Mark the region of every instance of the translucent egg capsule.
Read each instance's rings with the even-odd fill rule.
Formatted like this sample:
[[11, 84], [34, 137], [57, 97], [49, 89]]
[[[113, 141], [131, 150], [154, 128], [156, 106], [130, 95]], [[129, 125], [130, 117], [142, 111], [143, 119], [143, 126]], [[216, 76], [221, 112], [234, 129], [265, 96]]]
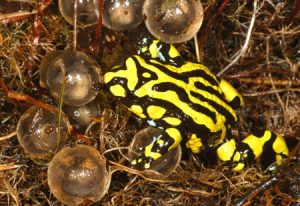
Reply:
[[97, 98], [96, 99], [92, 101], [87, 104], [80, 106], [74, 106], [66, 105], [63, 109], [64, 111], [67, 115], [72, 123], [74, 122], [73, 127], [75, 124], [75, 128], [79, 131], [83, 133], [86, 129], [93, 121], [94, 119], [98, 118], [101, 114], [101, 107], [100, 102], [101, 104], [101, 99]]
[[145, 0], [105, 0], [104, 2], [103, 13], [102, 18], [103, 16], [103, 25], [113, 30], [119, 31], [123, 30], [127, 30], [135, 28], [142, 22], [142, 8], [144, 1]]
[[67, 205], [81, 205], [83, 204], [88, 205], [101, 199], [105, 194], [107, 192], [110, 185], [111, 177], [110, 173], [106, 169], [106, 162], [96, 149], [90, 146], [82, 145], [78, 145], [73, 148], [66, 147], [56, 154], [50, 163], [48, 169], [48, 184], [51, 191], [58, 200]]
[[[98, 0], [77, 0], [77, 25], [80, 27], [86, 27], [95, 24], [97, 24], [98, 20], [98, 10], [99, 12]], [[59, 9], [62, 15], [68, 23], [73, 24], [74, 24], [74, 6], [75, 0], [59, 0]]]
[[[176, 168], [180, 161], [182, 152], [181, 150], [181, 146], [179, 144], [175, 149], [171, 150], [156, 160], [151, 163], [151, 167], [147, 170], [144, 172], [152, 175], [154, 175], [152, 174], [158, 173], [164, 176], [167, 176]], [[158, 129], [153, 127], [148, 127], [140, 131], [135, 135], [131, 144], [128, 156], [129, 156], [129, 160], [131, 161], [137, 158], [141, 155], [142, 150], [140, 149], [144, 148], [153, 142], [153, 138], [156, 138], [163, 134], [163, 130]], [[133, 168], [138, 169], [143, 169], [141, 168], [136, 168], [133, 164]]]
[[31, 159], [48, 159], [53, 157], [53, 155], [63, 147], [65, 142], [69, 135], [71, 127], [68, 120], [62, 112], [59, 131], [58, 130], [58, 114], [50, 112], [36, 106], [33, 106], [26, 111], [21, 117], [17, 126], [17, 137], [20, 144], [24, 149]]
[[58, 99], [60, 96], [63, 82], [64, 83], [63, 102], [69, 105], [80, 106], [85, 104], [93, 100], [96, 96], [98, 92], [97, 89], [100, 79], [99, 69], [96, 62], [82, 52], [68, 51], [59, 51], [54, 54], [46, 56], [43, 61], [41, 65], [40, 72], [40, 82], [41, 86], [49, 89], [54, 97]]
[[164, 42], [169, 43], [177, 43], [184, 42], [189, 40], [196, 34], [200, 27], [202, 23], [203, 17], [203, 9], [200, 0], [145, 0], [143, 7], [143, 16], [145, 20], [145, 23], [149, 31], [157, 38]]

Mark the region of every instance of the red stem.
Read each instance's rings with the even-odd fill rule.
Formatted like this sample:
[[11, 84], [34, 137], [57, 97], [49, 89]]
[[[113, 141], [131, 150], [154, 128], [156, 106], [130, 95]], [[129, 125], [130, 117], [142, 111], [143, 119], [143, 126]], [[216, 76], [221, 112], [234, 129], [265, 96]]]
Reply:
[[300, 0], [296, 0], [295, 6], [294, 7], [287, 21], [287, 24], [290, 24], [292, 22], [299, 11], [300, 9]]
[[[31, 15], [36, 14], [36, 13], [30, 14], [22, 14], [22, 12], [20, 12], [20, 16], [16, 16], [10, 17], [8, 14], [6, 18], [5, 14], [3, 18], [1, 18], [1, 22], [3, 23], [6, 22], [4, 23], [9, 23], [20, 20], [24, 19]], [[41, 5], [40, 6], [36, 8], [37, 13], [38, 13], [39, 13], [45, 9], [51, 4], [53, 0], [43, 0], [42, 2], [44, 3], [37, 2]]]
[[39, 101], [25, 94], [21, 94], [16, 92], [11, 91], [10, 90], [7, 94], [9, 98], [17, 99], [20, 100], [28, 102], [44, 109], [50, 112], [57, 112], [58, 110], [58, 109], [52, 106]]
[[98, 0], [99, 4], [99, 14], [97, 28], [96, 33], [94, 39], [93, 46], [92, 46], [94, 51], [96, 51], [96, 54], [99, 46], [100, 45], [98, 45], [101, 34], [102, 25], [102, 21], [103, 7], [103, 0]]
[[9, 91], [8, 88], [1, 78], [0, 79], [0, 85], [3, 89], [5, 92], [6, 93], [10, 92]]
[[199, 40], [199, 50], [202, 51], [203, 51], [203, 49], [204, 43], [207, 37], [208, 33], [208, 32], [210, 29], [213, 23], [215, 23], [216, 18], [223, 10], [227, 4], [228, 4], [229, 0], [223, 0], [222, 4], [219, 7], [216, 13], [212, 16], [207, 24], [207, 25], [202, 33], [203, 35], [202, 34]]

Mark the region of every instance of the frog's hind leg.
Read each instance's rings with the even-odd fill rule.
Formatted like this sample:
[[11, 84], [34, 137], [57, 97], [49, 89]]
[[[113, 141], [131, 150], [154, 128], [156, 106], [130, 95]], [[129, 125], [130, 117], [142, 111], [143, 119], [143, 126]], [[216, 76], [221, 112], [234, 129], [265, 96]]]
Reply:
[[142, 149], [142, 155], [132, 161], [131, 163], [135, 168], [140, 169], [148, 169], [151, 167], [151, 163], [156, 160], [158, 159], [169, 151], [177, 147], [181, 141], [182, 137], [181, 134], [178, 129], [174, 128], [167, 128], [162, 135], [161, 135], [157, 137], [153, 137], [153, 141], [148, 145], [143, 148]]
[[[283, 158], [288, 157], [289, 151], [285, 141], [280, 135], [274, 132], [267, 130], [263, 131], [265, 132], [254, 134], [250, 134], [244, 139], [240, 142], [236, 142], [233, 138], [226, 141], [217, 148], [217, 154], [219, 158], [223, 161], [231, 161], [233, 164], [233, 171], [239, 171], [243, 169], [247, 163], [250, 163], [261, 156], [265, 151], [269, 154], [273, 154], [273, 159], [270, 155], [270, 160], [274, 160], [278, 165], [282, 163]], [[267, 162], [273, 162], [269, 161]]]

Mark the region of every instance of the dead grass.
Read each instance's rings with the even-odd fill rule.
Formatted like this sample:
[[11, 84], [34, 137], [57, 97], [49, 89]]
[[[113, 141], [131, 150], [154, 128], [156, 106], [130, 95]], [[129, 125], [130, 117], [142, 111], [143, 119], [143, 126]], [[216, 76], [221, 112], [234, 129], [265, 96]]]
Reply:
[[[213, 21], [208, 22], [217, 12], [217, 7], [208, 1], [203, 2], [205, 9], [205, 21], [198, 35], [199, 45], [202, 50], [200, 59], [217, 73], [226, 67], [226, 71], [218, 74], [229, 81], [241, 92], [245, 99], [245, 107], [240, 113], [239, 125], [242, 131], [250, 132], [259, 128], [268, 128], [278, 132], [291, 142], [291, 146], [296, 146], [300, 131], [300, 82], [299, 78], [300, 58], [300, 15], [291, 16], [295, 7], [294, 1], [266, 0], [255, 1], [257, 9], [253, 10], [253, 1], [238, 0], [229, 2]], [[39, 65], [45, 54], [59, 49], [72, 48], [72, 27], [66, 23], [57, 10], [57, 2], [40, 1], [46, 3], [51, 3], [49, 7], [36, 15], [28, 15], [23, 18], [12, 18], [10, 23], [0, 23], [0, 76], [2, 84], [0, 90], [0, 205], [61, 205], [50, 192], [47, 183], [47, 166], [33, 161], [28, 158], [19, 144], [15, 135], [16, 126], [20, 117], [30, 103], [7, 98], [4, 83], [8, 90], [26, 94], [42, 102], [53, 104], [50, 94], [39, 86]], [[216, 165], [205, 166], [194, 157], [183, 161], [173, 174], [160, 183], [142, 178], [131, 172], [119, 171], [113, 174], [111, 186], [107, 194], [98, 205], [232, 205], [238, 199], [264, 182], [269, 175], [262, 173], [260, 166], [255, 164], [240, 173], [232, 173], [228, 166]], [[93, 139], [101, 153], [107, 151], [104, 156], [111, 161], [125, 164], [126, 148], [129, 144], [133, 135], [146, 125], [135, 118], [103, 90], [102, 95], [112, 104], [107, 104], [97, 125], [98, 129], [89, 131], [86, 134]], [[278, 180], [262, 191], [248, 198], [252, 203], [247, 205], [292, 205], [299, 201], [300, 196], [296, 186], [300, 184], [299, 180], [299, 154], [297, 147], [292, 156], [277, 176]], [[119, 60], [107, 60], [107, 56], [112, 54], [115, 49], [123, 46], [131, 53], [133, 49], [127, 46], [137, 43], [126, 33], [114, 33], [104, 28], [100, 37], [99, 50], [91, 50], [91, 48], [80, 48], [91, 54], [102, 66], [103, 72], [108, 69], [107, 65]], [[176, 46], [190, 59], [195, 60], [193, 42]], [[29, 4], [23, 3], [23, 8], [35, 9], [38, 5], [32, 2]], [[0, 5], [0, 18], [6, 7]], [[293, 190], [288, 187], [296, 185]], [[122, 148], [114, 151], [113, 148]], [[253, 25], [250, 29], [252, 19]]]

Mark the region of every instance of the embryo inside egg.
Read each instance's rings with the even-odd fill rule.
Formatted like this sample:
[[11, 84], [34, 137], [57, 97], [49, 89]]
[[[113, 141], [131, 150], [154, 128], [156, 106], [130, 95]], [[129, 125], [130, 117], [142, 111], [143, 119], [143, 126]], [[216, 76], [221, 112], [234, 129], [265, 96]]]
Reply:
[[[98, 20], [98, 8], [99, 8], [98, 4], [98, 0], [78, 0], [77, 3], [77, 26], [82, 27], [86, 27], [95, 24], [97, 24]], [[68, 23], [73, 24], [74, 24], [74, 6], [75, 0], [59, 0], [59, 9], [62, 15]]]
[[41, 86], [46, 87], [50, 90], [53, 96], [58, 99], [63, 85], [64, 92], [63, 93], [63, 102], [69, 105], [80, 106], [85, 104], [93, 100], [96, 96], [98, 92], [96, 88], [99, 83], [100, 79], [99, 68], [94, 60], [93, 60], [85, 54], [81, 52], [76, 51], [59, 51], [55, 54], [49, 55], [49, 57], [46, 56], [43, 61], [41, 66], [40, 77], [40, 82]]
[[162, 41], [169, 43], [178, 43], [190, 40], [197, 32], [202, 24], [203, 14], [203, 10], [201, 2], [198, 0], [197, 1], [193, 0], [145, 0], [143, 7], [143, 15], [145, 19], [145, 23], [147, 27], [151, 34]]
[[142, 21], [142, 7], [144, 0], [106, 0], [104, 1], [103, 12], [103, 24], [104, 26], [113, 30], [118, 30], [116, 31], [132, 29], [138, 26]]
[[20, 144], [24, 149], [31, 159], [44, 159], [46, 160], [52, 158], [55, 153], [61, 149], [64, 145], [70, 133], [70, 124], [68, 120], [63, 113], [60, 124], [60, 132], [58, 136], [58, 121], [57, 123], [58, 115], [56, 112], [50, 112], [36, 106], [31, 106], [22, 116], [19, 121], [17, 128], [17, 134], [18, 140]]
[[89, 202], [97, 202], [102, 198], [109, 188], [111, 177], [110, 173], [106, 169], [106, 163], [104, 159], [96, 149], [90, 146], [82, 145], [78, 145], [73, 148], [66, 147], [56, 154], [52, 161], [50, 163], [48, 169], [48, 183], [51, 190], [57, 199], [67, 205], [80, 205]]

